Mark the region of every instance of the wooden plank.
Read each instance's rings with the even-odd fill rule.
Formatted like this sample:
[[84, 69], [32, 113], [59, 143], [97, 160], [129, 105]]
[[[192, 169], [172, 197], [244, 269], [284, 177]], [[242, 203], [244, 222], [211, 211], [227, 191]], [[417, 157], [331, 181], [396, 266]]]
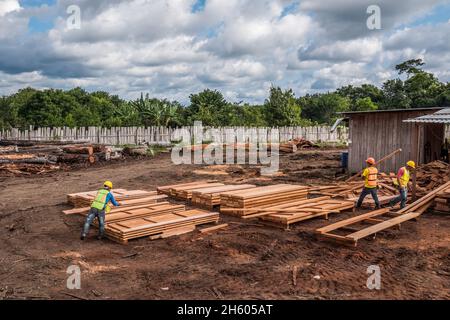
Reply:
[[383, 209], [377, 210], [351, 218], [342, 221], [323, 227], [316, 230], [317, 233], [328, 233], [335, 230], [339, 229], [342, 227], [351, 225], [365, 220], [371, 218], [382, 215], [389, 212], [389, 208], [385, 208]]
[[366, 228], [346, 236], [346, 238], [353, 239], [351, 240], [357, 241], [368, 236], [400, 224], [406, 221], [416, 218], [422, 214], [415, 212], [410, 212], [410, 213], [402, 215]]
[[222, 224], [220, 225], [211, 227], [202, 229], [201, 228], [200, 233], [207, 233], [221, 229], [225, 228], [229, 226], [228, 224]]

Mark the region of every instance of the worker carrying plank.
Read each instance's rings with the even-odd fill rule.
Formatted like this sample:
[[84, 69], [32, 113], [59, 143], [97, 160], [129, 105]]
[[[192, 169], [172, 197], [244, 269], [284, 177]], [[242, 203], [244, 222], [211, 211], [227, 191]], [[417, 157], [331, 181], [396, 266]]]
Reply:
[[390, 206], [393, 207], [398, 203], [401, 202], [401, 209], [405, 208], [407, 200], [408, 186], [409, 180], [410, 182], [411, 172], [416, 169], [416, 165], [414, 161], [409, 161], [406, 166], [399, 169], [397, 176], [393, 181], [395, 186], [399, 189], [400, 195], [396, 198], [390, 201]]
[[90, 228], [91, 223], [97, 218], [99, 225], [99, 234], [97, 238], [99, 240], [103, 239], [105, 228], [105, 212], [107, 213], [111, 210], [108, 204], [111, 202], [115, 207], [121, 206], [115, 199], [111, 191], [113, 187], [112, 181], [105, 181], [103, 188], [98, 191], [91, 205], [91, 208], [87, 216], [86, 221], [83, 228], [81, 236], [81, 240], [85, 240]]
[[366, 160], [368, 167], [363, 171], [362, 176], [364, 178], [365, 184], [363, 189], [361, 193], [356, 207], [359, 208], [361, 207], [364, 200], [367, 195], [371, 194], [371, 195], [375, 202], [376, 209], [380, 209], [380, 205], [378, 197], [378, 170], [376, 167], [376, 162], [374, 158], [371, 157]]

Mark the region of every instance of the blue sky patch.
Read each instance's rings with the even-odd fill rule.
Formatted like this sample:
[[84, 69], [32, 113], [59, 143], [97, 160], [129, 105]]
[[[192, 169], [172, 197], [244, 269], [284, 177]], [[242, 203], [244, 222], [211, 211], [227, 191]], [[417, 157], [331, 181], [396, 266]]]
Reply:
[[34, 33], [39, 32], [46, 32], [50, 30], [54, 27], [54, 25], [53, 21], [46, 19], [40, 19], [36, 17], [31, 17], [29, 21], [28, 26], [29, 31]]
[[20, 5], [23, 7], [39, 7], [43, 5], [45, 5], [52, 6], [56, 4], [56, 0], [19, 0]]
[[206, 4], [206, 0], [196, 0], [195, 4], [192, 7], [192, 12], [194, 13], [199, 12], [204, 10]]

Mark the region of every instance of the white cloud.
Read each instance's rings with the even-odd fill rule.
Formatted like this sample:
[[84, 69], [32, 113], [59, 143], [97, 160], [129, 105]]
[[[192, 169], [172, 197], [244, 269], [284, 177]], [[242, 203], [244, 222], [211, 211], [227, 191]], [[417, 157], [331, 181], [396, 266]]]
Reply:
[[[300, 1], [298, 8], [291, 6], [291, 11], [285, 11], [295, 0], [207, 0], [203, 11], [193, 13], [191, 9], [196, 0], [78, 0], [82, 15], [82, 30], [66, 30], [66, 8], [73, 0], [58, 0], [55, 7], [20, 8], [18, 1], [6, 0], [0, 2], [0, 71], [0, 94], [5, 94], [26, 86], [68, 88], [79, 85], [91, 90], [107, 90], [127, 98], [137, 97], [143, 90], [155, 96], [187, 101], [189, 94], [206, 88], [219, 89], [231, 99], [262, 103], [271, 84], [293, 88], [297, 94], [335, 89], [340, 85], [370, 83], [379, 85], [384, 81], [395, 76], [394, 65], [404, 60], [419, 57], [424, 58], [428, 68], [447, 82], [450, 78], [450, 22], [405, 27], [417, 17], [430, 12], [438, 1], [409, 0], [404, 2], [380, 1], [383, 30], [372, 32], [366, 28], [366, 8], [370, 1], [355, 2], [350, 0]], [[27, 29], [30, 17], [47, 17], [57, 15], [54, 26], [48, 33], [32, 33]]]
[[11, 12], [20, 10], [21, 8], [20, 4], [18, 0], [2, 0], [0, 3], [0, 17], [5, 16], [6, 14]]

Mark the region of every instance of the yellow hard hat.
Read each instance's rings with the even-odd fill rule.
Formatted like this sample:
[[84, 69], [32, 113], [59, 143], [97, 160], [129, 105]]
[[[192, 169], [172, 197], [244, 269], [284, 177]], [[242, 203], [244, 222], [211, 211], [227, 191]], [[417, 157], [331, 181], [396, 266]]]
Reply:
[[109, 187], [107, 188], [112, 189], [113, 187], [113, 185], [111, 181], [105, 181], [104, 186]]
[[409, 161], [408, 163], [407, 161], [407, 166], [411, 167], [415, 169], [416, 167], [416, 165], [414, 161]]

